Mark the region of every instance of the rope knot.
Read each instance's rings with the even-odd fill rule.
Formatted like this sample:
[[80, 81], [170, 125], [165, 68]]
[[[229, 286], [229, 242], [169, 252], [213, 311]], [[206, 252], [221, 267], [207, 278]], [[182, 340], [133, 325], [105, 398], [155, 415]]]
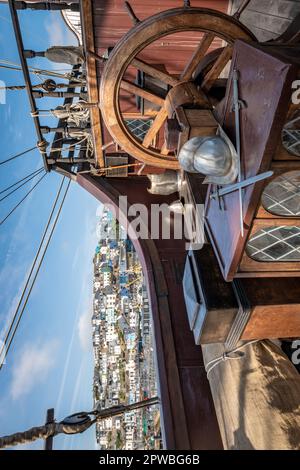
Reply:
[[235, 348], [230, 351], [225, 351], [218, 357], [214, 359], [213, 359], [206, 364], [206, 368], [207, 376], [208, 377], [212, 370], [219, 364], [228, 360], [240, 360], [245, 357], [245, 352], [241, 350], [248, 346], [257, 342], [257, 340], [253, 340], [248, 342], [247, 342]]
[[224, 361], [228, 360], [229, 359], [228, 354], [226, 351], [222, 354], [222, 356], [221, 360]]

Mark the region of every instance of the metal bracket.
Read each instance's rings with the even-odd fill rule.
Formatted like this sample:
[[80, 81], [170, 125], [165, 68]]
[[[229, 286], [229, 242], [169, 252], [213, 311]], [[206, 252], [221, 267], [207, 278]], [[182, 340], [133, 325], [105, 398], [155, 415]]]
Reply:
[[233, 184], [229, 185], [226, 186], [222, 188], [218, 188], [215, 192], [210, 195], [210, 199], [218, 199], [222, 198], [226, 195], [231, 193], [245, 188], [260, 181], [262, 181], [266, 179], [271, 177], [273, 175], [273, 171], [268, 171], [263, 173], [262, 173]]

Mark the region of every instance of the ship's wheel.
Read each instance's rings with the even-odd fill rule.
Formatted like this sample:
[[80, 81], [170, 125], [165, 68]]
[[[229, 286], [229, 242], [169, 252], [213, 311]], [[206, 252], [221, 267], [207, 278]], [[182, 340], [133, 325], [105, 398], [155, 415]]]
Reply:
[[[188, 7], [168, 10], [150, 17], [134, 26], [119, 42], [110, 54], [101, 79], [100, 98], [100, 105], [104, 121], [110, 134], [123, 150], [145, 164], [168, 169], [179, 169], [178, 161], [174, 153], [170, 153], [164, 144], [163, 134], [165, 121], [170, 115], [171, 103], [178, 102], [178, 105], [202, 106], [206, 107], [208, 103], [213, 103], [211, 93], [223, 70], [231, 59], [232, 53], [232, 46], [235, 40], [255, 41], [256, 39], [250, 31], [236, 19], [220, 12], [208, 9]], [[166, 69], [162, 70], [153, 64], [153, 60], [144, 60], [146, 50], [155, 43], [167, 41], [167, 37], [182, 32], [193, 32], [199, 39], [198, 45], [182, 70], [177, 74], [171, 73]], [[131, 132], [124, 118], [121, 106], [121, 97], [123, 92], [134, 94], [152, 103], [156, 108], [151, 125], [141, 140]], [[159, 94], [137, 85], [132, 78], [132, 70], [140, 70], [165, 86], [165, 94]], [[212, 52], [211, 45], [218, 39], [220, 47]], [[176, 50], [174, 50], [174, 59], [176, 62]], [[160, 61], [159, 57], [155, 57], [156, 63]], [[195, 83], [195, 77], [197, 71], [197, 78]], [[199, 70], [201, 78], [199, 82]]]

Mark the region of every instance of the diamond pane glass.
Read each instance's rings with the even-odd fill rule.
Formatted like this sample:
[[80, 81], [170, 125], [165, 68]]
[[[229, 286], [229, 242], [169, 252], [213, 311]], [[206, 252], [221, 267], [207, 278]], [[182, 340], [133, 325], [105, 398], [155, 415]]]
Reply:
[[129, 130], [138, 140], [143, 141], [144, 138], [146, 134], [154, 121], [151, 119], [140, 119], [136, 118], [138, 119], [127, 119], [125, 120], [127, 127]]
[[287, 151], [293, 155], [300, 157], [300, 112], [298, 109], [286, 123], [282, 131], [282, 142], [283, 146]]
[[246, 252], [248, 256], [257, 261], [269, 262], [292, 261], [300, 261], [300, 227], [294, 226], [281, 226], [277, 227], [271, 226], [272, 227], [263, 228], [256, 232], [247, 243]]
[[300, 216], [300, 171], [290, 171], [292, 172], [285, 173], [274, 179], [265, 189], [262, 196], [262, 205], [270, 213], [281, 216]]

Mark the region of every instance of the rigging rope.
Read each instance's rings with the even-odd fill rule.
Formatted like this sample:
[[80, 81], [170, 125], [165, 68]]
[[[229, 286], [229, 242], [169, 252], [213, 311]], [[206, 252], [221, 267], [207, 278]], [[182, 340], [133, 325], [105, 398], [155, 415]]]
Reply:
[[40, 168], [34, 171], [27, 175], [23, 178], [14, 183], [6, 188], [0, 191], [0, 195], [4, 193], [15, 186], [23, 181], [35, 173], [39, 172], [44, 167], [40, 167]]
[[[81, 87], [83, 85], [80, 83], [55, 83], [52, 79], [50, 85], [54, 87], [50, 89], [46, 87], [49, 82], [47, 79], [46, 81], [42, 81], [42, 83], [32, 85], [32, 90], [41, 88], [47, 91], [55, 91], [55, 89], [72, 88], [76, 89], [77, 88]], [[20, 85], [0, 86], [0, 90], [9, 90], [14, 91], [25, 90], [27, 87], [27, 85]]]
[[24, 151], [9, 158], [3, 161], [0, 161], [0, 166], [9, 162], [13, 160], [30, 152], [36, 149], [37, 147], [35, 146], [31, 148]]
[[9, 218], [22, 203], [38, 185], [46, 175], [47, 173], [45, 172], [42, 176], [37, 182], [25, 195], [13, 208], [5, 217], [5, 218], [0, 221], [0, 226]]
[[[69, 69], [57, 69], [52, 71], [44, 69], [39, 69], [32, 67], [28, 67], [30, 72], [31, 73], [36, 75], [51, 76], [59, 78], [71, 79], [79, 82], [86, 81], [79, 78], [74, 77], [71, 70]], [[17, 64], [8, 60], [2, 59], [0, 59], [0, 68], [6, 68], [10, 70], [21, 71], [22, 71], [20, 64]], [[61, 71], [65, 71], [65, 73], [58, 73]]]
[[[35, 171], [34, 173], [27, 175], [28, 176], [20, 180], [4, 190], [0, 192], [0, 194], [7, 191], [7, 190], [23, 181], [25, 181], [0, 199], [0, 203], [1, 202], [14, 193], [19, 189], [25, 185], [40, 174], [44, 169], [42, 166], [40, 169]], [[26, 180], [26, 181], [23, 180], [27, 179]]]
[[159, 404], [160, 402], [159, 397], [153, 397], [142, 401], [125, 405], [119, 405], [108, 408], [102, 409], [97, 408], [91, 412], [84, 412], [76, 413], [66, 418], [62, 421], [58, 423], [55, 422], [46, 424], [42, 426], [32, 428], [24, 432], [18, 432], [8, 436], [0, 437], [0, 448], [2, 449], [13, 446], [32, 442], [38, 439], [46, 439], [51, 436], [53, 437], [62, 433], [70, 435], [82, 433], [88, 429], [98, 421], [108, 418], [121, 415], [127, 412]]
[[37, 251], [29, 273], [27, 279], [25, 286], [11, 322], [8, 332], [7, 332], [3, 341], [2, 346], [0, 353], [0, 358], [2, 357], [4, 346], [10, 334], [17, 316], [17, 314], [22, 302], [29, 283], [38, 258], [42, 248], [47, 233], [54, 213], [56, 206], [62, 190], [65, 178], [65, 176], [62, 180], [59, 188], [54, 202], [46, 225], [43, 234]]
[[[73, 144], [68, 145], [67, 147], [55, 148], [50, 149], [48, 152], [50, 155], [53, 151], [55, 153], [59, 151], [68, 151], [68, 152], [72, 149], [70, 148], [74, 148], [79, 145], [80, 145], [84, 142], [87, 141], [88, 148], [89, 146], [89, 135], [86, 135], [85, 137]], [[64, 139], [64, 137], [57, 139], [52, 142], [52, 145], [57, 142], [59, 141], [63, 141]], [[41, 150], [41, 153], [45, 153], [47, 152], [42, 152]]]
[[[65, 190], [51, 229], [39, 262], [36, 269], [33, 279], [25, 299], [16, 324], [13, 326], [17, 316], [21, 303], [24, 298], [26, 290], [29, 284], [31, 276], [35, 267], [49, 228], [58, 200], [60, 196], [65, 179], [64, 176], [62, 181], [55, 200], [47, 223], [37, 252], [26, 283], [9, 329], [2, 344], [0, 355], [0, 371], [10, 349], [13, 340], [18, 328], [30, 296], [46, 254], [55, 229], [67, 195], [71, 181], [70, 179]], [[7, 345], [6, 344], [8, 338], [10, 339]], [[9, 338], [11, 332], [12, 333], [11, 337]]]

